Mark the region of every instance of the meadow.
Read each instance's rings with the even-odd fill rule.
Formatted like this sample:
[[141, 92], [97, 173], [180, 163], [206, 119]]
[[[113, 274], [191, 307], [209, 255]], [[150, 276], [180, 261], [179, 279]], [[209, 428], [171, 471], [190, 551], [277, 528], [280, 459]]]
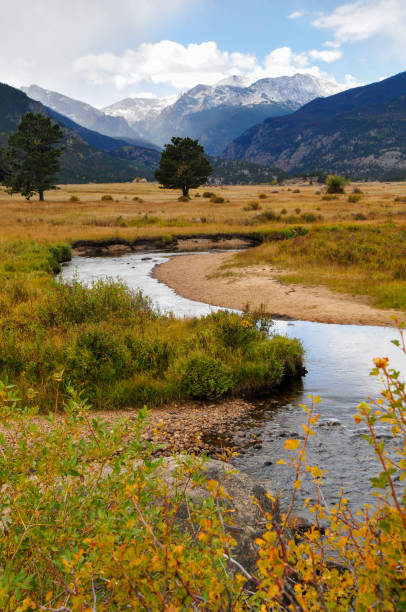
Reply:
[[[141, 237], [158, 237], [166, 234], [181, 235], [197, 233], [203, 234], [239, 232], [248, 234], [299, 225], [310, 227], [326, 224], [356, 223], [362, 226], [391, 222], [398, 224], [406, 223], [406, 183], [370, 183], [349, 185], [343, 195], [326, 196], [322, 185], [294, 183], [281, 186], [259, 185], [208, 187], [191, 190], [191, 201], [178, 201], [180, 191], [162, 189], [155, 183], [120, 183], [111, 184], [62, 185], [57, 191], [46, 192], [46, 202], [28, 201], [18, 196], [8, 196], [3, 189], [0, 193], [0, 242], [16, 238], [55, 242], [60, 241], [72, 242], [83, 239], [102, 239], [119, 237], [131, 240]], [[357, 202], [347, 201], [355, 195]], [[213, 197], [202, 197], [209, 192]], [[358, 189], [363, 193], [352, 193]]]
[[[323, 284], [334, 290], [371, 297], [376, 306], [406, 310], [406, 268], [404, 263], [406, 255], [406, 183], [361, 183], [348, 185], [344, 194], [326, 194], [323, 185], [293, 182], [281, 186], [259, 185], [203, 187], [191, 191], [191, 200], [179, 201], [179, 191], [161, 189], [156, 183], [135, 183], [66, 185], [47, 193], [45, 202], [30, 201], [0, 192], [0, 243], [18, 239], [52, 243], [85, 240], [125, 239], [131, 241], [142, 238], [164, 240], [168, 245], [173, 237], [196, 235], [235, 234], [253, 237], [263, 244], [239, 254], [218, 274], [235, 275], [252, 265], [265, 264], [284, 271], [279, 280], [314, 285]], [[293, 240], [275, 240], [284, 236]]]

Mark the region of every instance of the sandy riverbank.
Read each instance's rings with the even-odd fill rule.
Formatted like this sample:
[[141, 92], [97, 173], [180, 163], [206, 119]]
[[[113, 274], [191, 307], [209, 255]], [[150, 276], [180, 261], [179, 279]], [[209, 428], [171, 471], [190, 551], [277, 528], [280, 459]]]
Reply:
[[154, 269], [154, 276], [172, 288], [180, 295], [186, 298], [224, 307], [243, 309], [248, 302], [252, 310], [258, 308], [263, 304], [266, 310], [276, 318], [281, 317], [327, 323], [370, 325], [386, 326], [393, 325], [392, 314], [404, 320], [404, 313], [393, 310], [382, 310], [371, 306], [369, 298], [333, 292], [322, 286], [312, 287], [295, 284], [289, 285], [281, 283], [278, 279], [278, 271], [266, 266], [255, 266], [244, 270], [236, 269], [236, 275], [221, 277], [213, 277], [225, 261], [233, 257], [233, 253], [207, 253], [175, 257]]

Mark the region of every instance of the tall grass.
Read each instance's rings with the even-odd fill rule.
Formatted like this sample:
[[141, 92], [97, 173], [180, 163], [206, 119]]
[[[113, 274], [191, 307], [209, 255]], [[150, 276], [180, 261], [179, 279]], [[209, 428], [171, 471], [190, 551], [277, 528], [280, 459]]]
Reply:
[[378, 225], [334, 225], [312, 228], [305, 234], [296, 235], [290, 241], [267, 242], [260, 246], [237, 254], [227, 266], [247, 266], [267, 263], [288, 271], [281, 278], [287, 282], [294, 282], [310, 284], [324, 284], [333, 289], [359, 295], [367, 295], [372, 297], [377, 306], [406, 310], [406, 226], [387, 223]]
[[79, 390], [84, 389], [95, 406], [109, 408], [160, 404], [177, 399], [215, 399], [224, 395], [269, 390], [300, 371], [302, 348], [298, 342], [281, 338], [268, 338], [265, 331], [256, 327], [259, 315], [251, 314], [240, 315], [222, 312], [199, 319], [182, 320], [160, 315], [142, 293], [129, 290], [124, 284], [112, 280], [98, 281], [86, 286], [75, 280], [68, 286], [52, 276], [59, 268], [59, 262], [70, 256], [67, 246], [42, 245], [32, 242], [17, 242], [0, 246], [0, 277], [3, 288], [0, 297], [0, 377], [6, 377], [26, 392], [31, 388], [38, 394], [41, 405], [44, 409], [54, 405], [56, 395], [70, 383]]

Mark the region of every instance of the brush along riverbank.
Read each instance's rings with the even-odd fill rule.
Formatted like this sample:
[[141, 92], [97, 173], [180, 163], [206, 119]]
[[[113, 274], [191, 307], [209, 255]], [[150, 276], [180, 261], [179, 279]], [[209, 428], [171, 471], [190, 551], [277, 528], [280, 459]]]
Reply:
[[0, 296], [0, 378], [18, 386], [26, 394], [36, 394], [38, 404], [44, 412], [56, 406], [58, 397], [70, 386], [83, 393], [94, 407], [111, 409], [148, 406], [159, 406], [176, 401], [207, 400], [254, 395], [274, 390], [286, 380], [303, 373], [302, 359], [303, 351], [299, 342], [279, 336], [267, 338], [269, 320], [259, 312], [239, 314], [220, 312], [198, 319], [179, 320], [156, 312], [147, 297], [111, 280], [101, 281], [85, 286], [76, 281], [67, 286], [53, 277], [61, 262], [70, 258], [70, 248], [66, 245], [53, 246], [31, 242], [19, 242], [0, 245], [0, 278], [3, 289]]

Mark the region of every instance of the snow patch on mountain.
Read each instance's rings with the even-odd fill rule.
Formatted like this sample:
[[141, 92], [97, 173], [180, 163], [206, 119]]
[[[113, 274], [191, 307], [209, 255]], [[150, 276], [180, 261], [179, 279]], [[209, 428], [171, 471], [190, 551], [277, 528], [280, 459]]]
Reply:
[[111, 116], [122, 117], [131, 125], [142, 121], [151, 120], [158, 116], [162, 111], [165, 108], [175, 103], [179, 96], [177, 95], [163, 98], [152, 98], [134, 97], [126, 98], [102, 109], [103, 112]]

